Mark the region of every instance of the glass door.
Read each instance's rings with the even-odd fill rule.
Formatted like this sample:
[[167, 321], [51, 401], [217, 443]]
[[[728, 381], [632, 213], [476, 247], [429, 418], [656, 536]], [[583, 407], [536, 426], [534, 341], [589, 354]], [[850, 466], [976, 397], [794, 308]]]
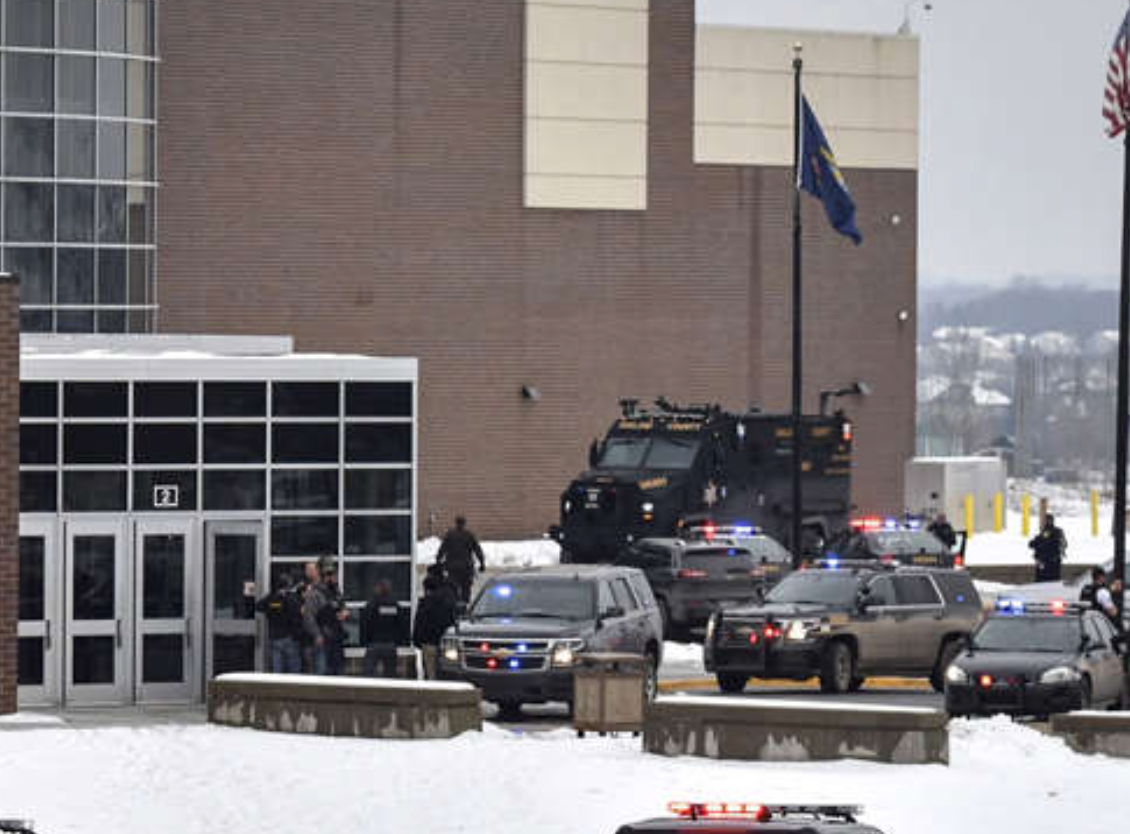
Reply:
[[60, 699], [60, 660], [62, 656], [59, 605], [61, 596], [58, 576], [61, 559], [56, 550], [56, 525], [54, 521], [21, 521], [19, 542], [18, 623], [18, 697], [22, 706], [45, 706], [58, 704]]
[[262, 666], [259, 630], [254, 608], [255, 596], [261, 592], [263, 570], [262, 525], [257, 522], [208, 522], [207, 527], [205, 602], [205, 674], [207, 679], [230, 672], [259, 670]]
[[197, 633], [201, 619], [198, 613], [202, 586], [199, 555], [195, 542], [193, 521], [144, 520], [137, 523], [135, 545], [135, 628], [134, 661], [137, 700], [142, 703], [184, 703], [199, 699], [199, 670], [202, 664], [202, 645]]
[[132, 693], [129, 659], [132, 647], [131, 617], [127, 601], [129, 597], [129, 576], [125, 565], [122, 526], [118, 521], [80, 521], [66, 524], [66, 639], [65, 701], [70, 705], [127, 703]]

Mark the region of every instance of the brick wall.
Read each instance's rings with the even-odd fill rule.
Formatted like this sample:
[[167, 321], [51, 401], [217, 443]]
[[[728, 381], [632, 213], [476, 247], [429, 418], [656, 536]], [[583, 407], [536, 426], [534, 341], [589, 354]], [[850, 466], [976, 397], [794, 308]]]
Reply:
[[[649, 209], [645, 212], [526, 210], [523, 204], [523, 0], [333, 0], [298, 6], [285, 0], [198, 0], [162, 6], [160, 328], [166, 332], [291, 333], [301, 349], [418, 356], [421, 361], [421, 518], [436, 512], [441, 528], [455, 511], [465, 511], [479, 532], [491, 536], [536, 534], [555, 518], [559, 493], [585, 462], [588, 441], [608, 428], [622, 396], [788, 407], [789, 186], [787, 171], [692, 164], [695, 13], [692, 0], [652, 0], [650, 34]], [[914, 327], [897, 325], [898, 309], [915, 310], [916, 173], [848, 171], [868, 242], [858, 250], [829, 230], [818, 205], [807, 205], [806, 384], [814, 407], [819, 389], [866, 379], [876, 396], [848, 406], [858, 422], [857, 502], [873, 510], [901, 505], [902, 459], [913, 452]], [[538, 387], [541, 401], [522, 401], [522, 384]]]
[[0, 274], [0, 714], [16, 711], [16, 633], [18, 621], [18, 444], [19, 362], [18, 282], [15, 278]]

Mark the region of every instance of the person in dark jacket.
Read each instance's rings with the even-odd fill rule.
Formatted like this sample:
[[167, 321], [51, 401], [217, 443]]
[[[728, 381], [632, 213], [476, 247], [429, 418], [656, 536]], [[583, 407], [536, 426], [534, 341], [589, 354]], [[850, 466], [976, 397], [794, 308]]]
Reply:
[[1091, 581], [1081, 590], [1080, 601], [1107, 617], [1116, 630], [1121, 631], [1122, 629], [1114, 596], [1105, 569], [1099, 566], [1091, 568]]
[[305, 581], [302, 593], [302, 609], [306, 667], [308, 672], [317, 675], [326, 675], [328, 666], [327, 635], [323, 626], [326, 619], [325, 609], [331, 602], [330, 592], [323, 581], [321, 563], [311, 562], [305, 566]]
[[945, 513], [939, 513], [933, 521], [927, 526], [927, 531], [935, 536], [939, 541], [943, 543], [948, 550], [952, 551], [957, 543], [957, 534]]
[[400, 636], [399, 609], [390, 584], [387, 580], [380, 580], [375, 585], [372, 598], [363, 609], [360, 622], [361, 642], [365, 647], [364, 672], [367, 677], [398, 678], [397, 659], [397, 644]]
[[1067, 543], [1065, 535], [1061, 529], [1055, 525], [1054, 515], [1047, 513], [1041, 532], [1028, 543], [1032, 550], [1036, 564], [1035, 582], [1061, 581], [1062, 562], [1066, 553]]
[[445, 535], [437, 555], [437, 562], [458, 589], [460, 601], [469, 602], [474, 580], [476, 560], [480, 571], [485, 570], [485, 558], [481, 547], [475, 536], [467, 527], [466, 519], [459, 515], [455, 520], [455, 527], [448, 531]]
[[254, 608], [266, 618], [271, 671], [277, 674], [296, 674], [302, 672], [302, 656], [301, 645], [303, 628], [302, 617], [302, 601], [290, 575], [283, 572], [273, 592], [257, 601]]
[[419, 600], [413, 627], [413, 644], [422, 652], [425, 676], [429, 680], [436, 680], [439, 648], [442, 637], [449, 627], [454, 626], [456, 615], [456, 602], [453, 596], [446, 594], [439, 580], [429, 575], [424, 582], [424, 597]]
[[345, 659], [344, 648], [346, 637], [344, 622], [349, 618], [349, 611], [345, 604], [343, 595], [337, 580], [337, 566], [330, 561], [323, 564], [322, 572], [324, 585], [328, 595], [328, 603], [322, 610], [322, 630], [326, 640], [326, 675], [342, 676], [345, 671]]

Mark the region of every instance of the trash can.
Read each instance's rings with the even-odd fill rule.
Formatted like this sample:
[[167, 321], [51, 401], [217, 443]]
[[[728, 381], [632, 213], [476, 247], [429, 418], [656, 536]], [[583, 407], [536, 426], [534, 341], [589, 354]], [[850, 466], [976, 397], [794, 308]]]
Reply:
[[646, 705], [646, 680], [649, 672], [647, 659], [640, 655], [611, 653], [580, 654], [574, 676], [574, 727], [581, 738], [587, 732], [607, 733], [614, 732], [631, 732], [636, 735], [642, 730]]

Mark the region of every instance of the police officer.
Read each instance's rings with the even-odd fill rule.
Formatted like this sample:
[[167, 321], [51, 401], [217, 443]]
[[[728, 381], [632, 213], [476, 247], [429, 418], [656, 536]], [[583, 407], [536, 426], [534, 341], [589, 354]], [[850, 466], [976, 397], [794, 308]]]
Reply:
[[330, 593], [323, 581], [321, 564], [317, 562], [308, 562], [305, 567], [305, 579], [302, 609], [305, 649], [307, 657], [306, 667], [309, 672], [316, 675], [323, 675], [327, 673], [327, 636], [323, 629], [325, 618], [325, 609], [331, 604]]
[[1065, 535], [1061, 529], [1055, 525], [1054, 515], [1047, 513], [1041, 532], [1029, 542], [1029, 547], [1033, 550], [1036, 563], [1035, 582], [1060, 581], [1061, 575], [1062, 561], [1066, 553], [1067, 543]]
[[1103, 613], [1120, 632], [1122, 630], [1119, 623], [1118, 612], [1111, 589], [1108, 585], [1107, 574], [1102, 567], [1096, 566], [1091, 569], [1091, 581], [1081, 590], [1080, 601], [1088, 605], [1093, 609]]
[[360, 624], [361, 640], [366, 649], [364, 661], [364, 672], [367, 677], [398, 678], [397, 659], [397, 646], [400, 636], [399, 609], [390, 584], [387, 580], [380, 580], [375, 585], [372, 598], [362, 611]]
[[325, 638], [326, 658], [326, 667], [325, 674], [339, 676], [344, 674], [345, 660], [344, 648], [346, 636], [344, 623], [349, 617], [349, 611], [345, 604], [343, 593], [337, 581], [337, 567], [334, 560], [327, 557], [322, 560], [322, 571], [323, 583], [327, 596], [327, 604], [322, 608], [320, 621]]
[[255, 607], [258, 612], [264, 614], [267, 622], [268, 640], [270, 654], [271, 672], [278, 674], [296, 674], [302, 671], [301, 641], [302, 637], [302, 601], [289, 574], [282, 573], [273, 592], [257, 601]]
[[450, 578], [458, 590], [460, 601], [469, 602], [475, 575], [475, 564], [477, 560], [480, 572], [485, 570], [485, 558], [481, 547], [474, 534], [468, 529], [465, 517], [459, 515], [455, 520], [455, 527], [446, 533], [437, 555], [437, 562]]
[[434, 680], [436, 676], [440, 643], [445, 631], [455, 623], [456, 613], [456, 601], [453, 595], [447, 594], [439, 579], [429, 575], [424, 582], [424, 595], [418, 602], [416, 615], [413, 626], [413, 644], [420, 649], [423, 657], [425, 676], [428, 680]]
[[932, 534], [940, 541], [944, 544], [947, 549], [952, 551], [957, 542], [957, 536], [945, 513], [939, 513], [927, 528], [927, 531]]

